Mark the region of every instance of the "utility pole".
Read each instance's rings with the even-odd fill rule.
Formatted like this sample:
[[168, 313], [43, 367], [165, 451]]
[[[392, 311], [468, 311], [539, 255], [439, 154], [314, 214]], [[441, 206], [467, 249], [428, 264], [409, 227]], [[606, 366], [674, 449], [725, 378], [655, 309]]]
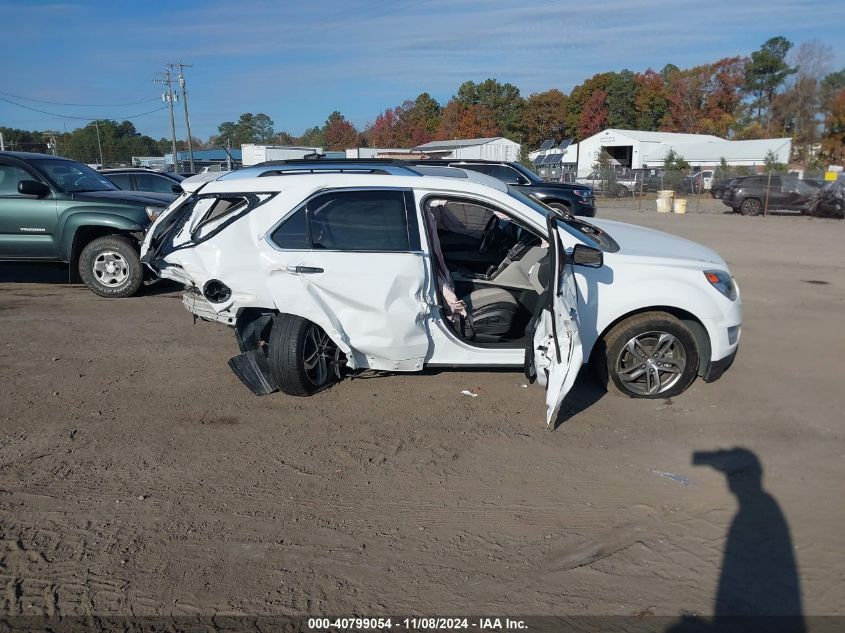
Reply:
[[100, 165], [101, 169], [104, 166], [103, 156], [98, 121], [93, 121], [96, 129], [97, 142], [99, 153]]
[[169, 112], [171, 131], [172, 152], [174, 164], [174, 171], [178, 173], [178, 159], [176, 147], [176, 137], [173, 104], [175, 97], [172, 86], [172, 75], [168, 66], [164, 72], [162, 77], [155, 79], [154, 83], [166, 85], [167, 91], [162, 96], [162, 100], [168, 104], [169, 108]]
[[190, 172], [195, 173], [193, 150], [191, 130], [189, 118], [186, 85], [183, 72], [184, 67], [192, 68], [192, 64], [183, 64], [181, 61], [174, 64], [169, 64], [169, 68], [179, 68], [178, 78], [181, 89], [187, 133], [187, 138], [190, 166]]

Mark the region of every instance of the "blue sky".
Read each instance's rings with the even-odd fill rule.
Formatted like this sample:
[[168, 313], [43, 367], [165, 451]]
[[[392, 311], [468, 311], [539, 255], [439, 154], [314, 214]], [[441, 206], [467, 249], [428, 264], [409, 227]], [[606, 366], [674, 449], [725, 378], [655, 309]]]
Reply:
[[[379, 112], [425, 91], [444, 104], [463, 81], [492, 77], [518, 85], [524, 95], [555, 87], [566, 92], [594, 73], [609, 70], [659, 68], [669, 62], [685, 67], [752, 51], [772, 35], [783, 35], [796, 43], [817, 39], [834, 47], [833, 71], [845, 67], [845, 3], [832, 1], [612, 0], [591, 3], [555, 0], [324, 0], [318, 2], [218, 0], [49, 2], [0, 0], [3, 33], [0, 37], [0, 97], [44, 111], [82, 117], [119, 119], [161, 107], [160, 88], [151, 82], [166, 62], [181, 60], [195, 65], [186, 71], [194, 136], [207, 138], [223, 120], [236, 120], [241, 112], [266, 112], [275, 122], [276, 129], [298, 134], [338, 109], [359, 127], [371, 122]], [[54, 117], [0, 101], [0, 125], [28, 129], [72, 129], [86, 122]], [[155, 137], [169, 136], [168, 114], [162, 110], [133, 120], [139, 130]], [[102, 105], [98, 107], [63, 106], [20, 99], [9, 94], [45, 101]], [[176, 135], [184, 136], [180, 103]]]

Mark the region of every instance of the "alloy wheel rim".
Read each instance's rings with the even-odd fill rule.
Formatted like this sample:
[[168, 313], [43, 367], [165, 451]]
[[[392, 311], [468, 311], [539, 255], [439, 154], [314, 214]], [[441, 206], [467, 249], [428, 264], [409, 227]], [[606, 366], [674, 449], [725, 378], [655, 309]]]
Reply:
[[306, 332], [304, 345], [303, 358], [305, 373], [311, 383], [318, 387], [324, 386], [334, 379], [340, 379], [343, 363], [343, 354], [337, 346], [325, 332], [315, 324], [311, 324]]
[[99, 283], [107, 287], [118, 287], [126, 283], [129, 277], [129, 264], [121, 254], [115, 251], [103, 251], [95, 257], [92, 267], [92, 272]]
[[656, 395], [669, 390], [680, 380], [686, 367], [686, 350], [678, 338], [668, 332], [652, 331], [639, 334], [628, 341], [618, 356], [616, 363], [616, 373], [620, 380], [630, 391], [639, 395]]

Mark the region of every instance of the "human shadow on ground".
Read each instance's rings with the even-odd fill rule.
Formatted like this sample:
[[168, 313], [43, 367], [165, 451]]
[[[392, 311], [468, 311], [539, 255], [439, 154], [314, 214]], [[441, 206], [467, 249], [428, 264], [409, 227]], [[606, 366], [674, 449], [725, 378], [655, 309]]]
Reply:
[[738, 447], [727, 450], [693, 452], [692, 464], [711, 467], [725, 474], [730, 491], [736, 496], [739, 506], [728, 531], [715, 601], [713, 618], [685, 617], [668, 629], [667, 633], [763, 631], [779, 633], [803, 633], [806, 629], [803, 616], [800, 584], [793, 546], [787, 522], [776, 500], [762, 488], [762, 466], [755, 453], [745, 448]]

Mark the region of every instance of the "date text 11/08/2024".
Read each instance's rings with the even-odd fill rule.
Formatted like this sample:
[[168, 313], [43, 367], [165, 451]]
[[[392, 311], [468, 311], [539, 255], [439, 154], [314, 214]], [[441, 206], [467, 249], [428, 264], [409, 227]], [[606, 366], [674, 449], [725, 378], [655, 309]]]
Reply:
[[523, 630], [528, 628], [523, 620], [506, 618], [490, 617], [471, 618], [427, 617], [370, 618], [362, 617], [345, 617], [341, 618], [309, 618], [307, 622], [308, 629], [315, 631], [350, 630], [382, 630], [396, 628], [415, 630], [472, 630], [470, 629], [497, 631], [506, 630]]

